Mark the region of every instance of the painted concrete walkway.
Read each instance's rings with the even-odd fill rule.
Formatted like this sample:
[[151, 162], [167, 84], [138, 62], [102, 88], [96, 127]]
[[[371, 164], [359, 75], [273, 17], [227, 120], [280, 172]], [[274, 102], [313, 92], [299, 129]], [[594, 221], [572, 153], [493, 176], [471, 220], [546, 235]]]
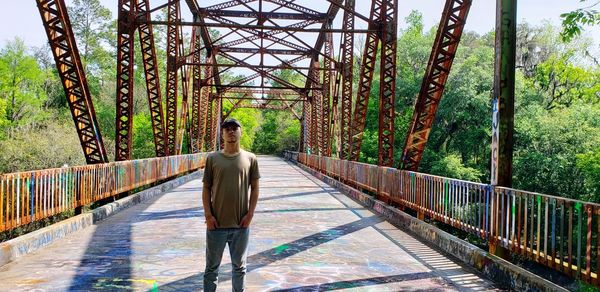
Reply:
[[[335, 290], [358, 291], [470, 291], [494, 289], [492, 285], [473, 272], [381, 219], [355, 202], [298, 168], [276, 157], [260, 156], [259, 161], [262, 176], [260, 200], [252, 226], [247, 283], [248, 291], [312, 291]], [[201, 206], [200, 180], [195, 180], [152, 200], [126, 210], [94, 226], [72, 235], [36, 252], [0, 268], [0, 291], [201, 291], [204, 264], [205, 228]], [[231, 291], [230, 261], [226, 251], [221, 270], [219, 291]]]

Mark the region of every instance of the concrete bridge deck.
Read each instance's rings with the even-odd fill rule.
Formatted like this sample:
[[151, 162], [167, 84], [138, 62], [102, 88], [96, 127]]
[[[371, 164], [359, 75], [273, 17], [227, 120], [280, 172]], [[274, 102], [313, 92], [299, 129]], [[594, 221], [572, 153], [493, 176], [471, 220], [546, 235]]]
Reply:
[[[492, 283], [480, 277], [476, 272], [400, 230], [349, 198], [295, 166], [275, 157], [261, 155], [259, 162], [262, 176], [260, 199], [252, 226], [248, 260], [247, 286], [249, 291], [311, 291], [334, 290], [361, 291], [471, 291], [495, 289]], [[0, 268], [0, 291], [194, 291], [201, 291], [204, 263], [205, 229], [201, 199], [201, 180], [194, 180], [156, 198], [123, 211], [93, 226], [80, 231]], [[219, 291], [231, 291], [230, 261], [226, 250], [221, 269]]]

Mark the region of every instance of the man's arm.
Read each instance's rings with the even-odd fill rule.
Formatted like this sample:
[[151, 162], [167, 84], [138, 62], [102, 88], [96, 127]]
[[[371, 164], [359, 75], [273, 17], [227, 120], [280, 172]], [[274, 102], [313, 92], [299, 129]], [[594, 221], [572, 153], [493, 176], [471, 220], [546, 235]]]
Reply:
[[217, 227], [217, 223], [216, 218], [212, 215], [211, 208], [211, 187], [208, 183], [204, 183], [203, 185], [202, 198], [203, 203], [204, 211], [207, 227], [208, 230], [212, 230], [216, 228]]
[[240, 223], [242, 227], [247, 228], [250, 224], [252, 220], [257, 203], [259, 194], [259, 179], [255, 179], [251, 181], [251, 189], [248, 213], [243, 217]]

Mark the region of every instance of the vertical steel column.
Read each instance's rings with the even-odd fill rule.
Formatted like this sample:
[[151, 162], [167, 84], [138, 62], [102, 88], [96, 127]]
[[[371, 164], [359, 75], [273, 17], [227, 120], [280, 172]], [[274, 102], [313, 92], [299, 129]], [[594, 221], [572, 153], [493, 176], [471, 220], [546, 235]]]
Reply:
[[382, 10], [383, 19], [381, 36], [382, 42], [380, 65], [380, 84], [379, 117], [379, 155], [378, 164], [382, 166], [387, 166], [389, 167], [393, 165], [394, 139], [394, 133], [396, 78], [397, 29], [398, 7], [398, 0], [385, 0]]
[[[360, 69], [360, 73], [357, 96], [353, 114], [352, 125], [350, 129], [351, 142], [349, 160], [356, 161], [359, 159], [363, 134], [366, 120], [366, 115], [371, 87], [375, 66], [377, 52], [380, 39], [380, 32], [369, 32], [367, 35]], [[382, 17], [382, 0], [373, 0], [371, 8], [370, 19], [368, 26], [369, 30], [381, 30]]]
[[417, 171], [422, 155], [426, 145], [445, 86], [462, 33], [472, 1], [470, 0], [447, 0], [444, 9], [437, 32], [419, 95], [416, 102], [413, 115], [405, 143], [400, 167], [406, 170]]
[[192, 66], [192, 102], [191, 125], [191, 131], [190, 140], [192, 153], [196, 153], [200, 152], [202, 147], [201, 140], [201, 136], [200, 132], [202, 127], [201, 124], [201, 119], [200, 115], [205, 115], [205, 113], [201, 111], [202, 106], [201, 83], [201, 68], [199, 64], [201, 61], [201, 49], [202, 43], [196, 27], [193, 27], [192, 32], [192, 62], [196, 64]]
[[[184, 136], [186, 132], [189, 133], [188, 115], [189, 111], [188, 101], [189, 95], [189, 79], [191, 75], [188, 69], [187, 64], [179, 68], [181, 76], [182, 101], [181, 106], [180, 116], [178, 128], [177, 151], [177, 155], [181, 155], [183, 152], [183, 146]], [[187, 56], [185, 52], [184, 47], [182, 27], [179, 25], [179, 36], [180, 34], [178, 50], [178, 56]], [[181, 57], [181, 62], [186, 63], [188, 57]], [[190, 52], [193, 48], [193, 35], [190, 44]], [[190, 152], [191, 145], [188, 150]]]
[[167, 67], [166, 100], [167, 113], [166, 130], [168, 155], [176, 155], [177, 135], [177, 112], [178, 73], [178, 57], [179, 29], [175, 23], [180, 20], [179, 7], [180, 9], [179, 0], [169, 0], [168, 5], [168, 22], [169, 24], [167, 30]]
[[308, 153], [312, 153], [311, 137], [312, 137], [311, 131], [312, 127], [311, 108], [311, 103], [307, 95], [306, 94], [305, 99], [303, 102], [303, 120], [304, 148], [304, 152]]
[[354, 29], [354, 15], [347, 10], [355, 11], [355, 0], [346, 0], [342, 27], [346, 30], [343, 34], [343, 42], [342, 46], [343, 50], [342, 55], [342, 93], [340, 131], [340, 138], [341, 150], [340, 159], [349, 159], [350, 143], [350, 128], [352, 116], [351, 111], [352, 113], [353, 73], [353, 66], [354, 60], [353, 56], [354, 36], [353, 32], [350, 31]]
[[70, 22], [64, 0], [36, 0], [37, 4], [55, 61], [60, 79], [69, 105], [85, 158], [88, 164], [92, 164], [108, 162], [108, 160], [96, 118], [92, 100]]
[[204, 68], [204, 73], [205, 79], [201, 79], [200, 90], [201, 90], [200, 109], [200, 116], [199, 120], [200, 124], [199, 135], [199, 144], [201, 149], [203, 146], [205, 151], [209, 151], [207, 137], [210, 137], [210, 132], [211, 130], [209, 126], [212, 111], [210, 98], [211, 94], [211, 79], [208, 77], [212, 75], [213, 66], [212, 65], [212, 58], [207, 57], [206, 60], [207, 65]]
[[134, 9], [135, 5], [133, 0], [119, 0], [117, 44], [116, 109], [116, 120], [115, 161], [131, 160], [133, 112], [134, 50], [134, 37], [136, 26], [134, 22], [135, 13]]
[[[321, 142], [321, 149], [322, 155], [331, 156], [331, 135], [330, 131], [331, 119], [331, 104], [330, 106], [331, 99], [332, 71], [333, 49], [333, 35], [329, 31], [326, 36], [324, 52], [325, 52], [324, 64], [325, 70], [323, 73], [323, 82], [322, 105], [322, 127], [323, 138]], [[332, 27], [330, 23], [328, 27]]]
[[206, 151], [213, 151], [214, 149], [213, 136], [214, 136], [213, 125], [213, 111], [214, 113], [213, 106], [212, 95], [213, 95], [210, 91], [210, 87], [207, 87], [209, 90], [207, 102], [206, 113], [206, 134], [204, 138], [205, 150]]
[[[156, 155], [158, 157], [166, 156], [166, 141], [164, 117], [158, 69], [158, 65], [156, 57], [155, 43], [152, 26], [146, 23], [139, 23], [138, 28], [143, 63], [145, 72], [146, 85], [155, 145]], [[150, 11], [149, 0], [137, 0], [137, 13], [146, 21], [151, 21], [151, 14], [146, 12]]]
[[[312, 120], [311, 125], [311, 144], [313, 148], [311, 151], [315, 154], [322, 155], [322, 142], [324, 141], [323, 128], [322, 124], [325, 120], [322, 115], [322, 90], [315, 90], [314, 88], [311, 92], [311, 116]], [[310, 88], [321, 87], [319, 69], [320, 65], [318, 59], [311, 64], [311, 70], [309, 70], [309, 76], [312, 81], [308, 84], [311, 84]]]
[[513, 144], [514, 122], [514, 101], [515, 79], [516, 32], [516, 13], [517, 7], [516, 0], [498, 0], [497, 5], [496, 24], [495, 57], [494, 86], [492, 106], [493, 110], [492, 137], [491, 176], [491, 184], [496, 186], [512, 187], [512, 166]]

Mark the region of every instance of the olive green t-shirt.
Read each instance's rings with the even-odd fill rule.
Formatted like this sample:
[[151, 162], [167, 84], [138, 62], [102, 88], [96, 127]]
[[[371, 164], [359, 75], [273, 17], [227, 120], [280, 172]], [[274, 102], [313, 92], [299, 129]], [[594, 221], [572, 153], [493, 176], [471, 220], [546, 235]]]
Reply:
[[216, 219], [218, 228], [239, 228], [241, 219], [248, 212], [249, 204], [249, 189], [251, 181], [260, 177], [257, 160], [255, 155], [242, 149], [239, 153], [233, 156], [227, 156], [220, 151], [210, 153], [206, 160], [206, 165], [204, 170], [203, 183], [211, 187], [211, 212]]

